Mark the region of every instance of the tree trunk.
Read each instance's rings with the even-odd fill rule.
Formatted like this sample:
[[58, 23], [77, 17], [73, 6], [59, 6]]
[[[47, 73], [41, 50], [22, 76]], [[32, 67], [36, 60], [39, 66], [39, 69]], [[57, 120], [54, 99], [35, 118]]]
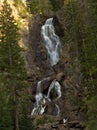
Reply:
[[19, 130], [19, 126], [18, 113], [17, 105], [16, 103], [15, 114], [15, 130]]
[[14, 118], [13, 116], [14, 120], [14, 130], [19, 130], [19, 124], [18, 111], [18, 98], [16, 94], [16, 86], [14, 86], [13, 89], [13, 94], [14, 106], [14, 110], [13, 108], [14, 114]]

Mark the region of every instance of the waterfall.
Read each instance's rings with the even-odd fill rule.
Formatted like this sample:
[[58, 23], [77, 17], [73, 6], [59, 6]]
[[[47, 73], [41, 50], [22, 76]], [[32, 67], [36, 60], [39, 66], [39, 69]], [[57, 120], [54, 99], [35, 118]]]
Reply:
[[56, 100], [59, 99], [61, 96], [61, 86], [58, 81], [54, 80], [53, 82], [52, 80], [51, 86], [50, 84], [49, 89], [47, 94], [47, 98], [50, 102], [51, 101], [50, 97], [50, 93], [52, 89], [56, 89], [55, 90], [58, 96], [54, 99]]
[[37, 84], [37, 92], [35, 97], [36, 103], [34, 105], [34, 109], [32, 111], [31, 115], [38, 114], [43, 114], [44, 112], [44, 110], [46, 106], [45, 105], [46, 101], [45, 98], [44, 98], [42, 93], [41, 92], [41, 85], [42, 81], [39, 81]]
[[[55, 34], [55, 32], [53, 24], [53, 18], [49, 18], [41, 28], [41, 33], [43, 37], [44, 41], [44, 46], [46, 47], [50, 62], [51, 66], [52, 66], [56, 65], [59, 61], [61, 54], [62, 51], [61, 44], [59, 37]], [[42, 93], [41, 88], [42, 82], [43, 82], [49, 79], [49, 77], [47, 77], [40, 81], [38, 81], [37, 86], [37, 90], [35, 98], [36, 102], [34, 103], [34, 107], [31, 113], [31, 116], [39, 114], [43, 114], [45, 112], [46, 104], [47, 101], [52, 102], [52, 101], [56, 101], [60, 98], [62, 94], [61, 93], [61, 86], [57, 80], [55, 79], [52, 81], [49, 87], [48, 91], [46, 95]], [[52, 99], [51, 100], [50, 94], [53, 89], [56, 92], [57, 96]], [[60, 113], [60, 109], [58, 105], [58, 104], [55, 103], [55, 104], [57, 111], [57, 115], [61, 114]]]
[[60, 58], [61, 52], [62, 52], [60, 39], [59, 38], [55, 33], [53, 23], [53, 18], [49, 18], [42, 27], [41, 29], [41, 33], [43, 37], [46, 49], [47, 49], [50, 60], [51, 66], [56, 65], [58, 62]]

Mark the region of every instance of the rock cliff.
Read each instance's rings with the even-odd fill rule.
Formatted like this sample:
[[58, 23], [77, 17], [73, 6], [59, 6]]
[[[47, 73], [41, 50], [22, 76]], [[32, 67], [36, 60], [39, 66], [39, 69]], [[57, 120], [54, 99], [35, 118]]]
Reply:
[[[62, 55], [60, 61], [58, 64], [52, 67], [51, 66], [48, 59], [47, 52], [43, 44], [43, 40], [41, 34], [41, 27], [46, 19], [44, 18], [38, 18], [33, 20], [33, 22], [30, 26], [29, 34], [28, 51], [26, 54], [26, 57], [27, 65], [29, 69], [29, 79], [32, 83], [32, 102], [33, 100], [32, 106], [35, 101], [36, 87], [37, 82], [43, 78], [44, 77], [50, 77], [49, 79], [43, 82], [41, 88], [42, 88], [42, 92], [45, 93], [47, 92], [49, 86], [53, 79], [57, 79], [61, 85], [62, 87], [62, 96], [57, 102], [57, 103], [60, 107], [61, 115], [58, 117], [55, 116], [56, 111], [53, 111], [54, 107], [55, 107], [53, 103], [47, 103], [47, 108], [45, 113], [41, 116], [37, 116], [33, 118], [35, 123], [36, 122], [40, 119], [40, 123], [37, 125], [37, 130], [49, 130], [53, 129], [60, 130], [69, 130], [67, 129], [74, 130], [83, 130], [84, 128], [82, 125], [83, 118], [83, 114], [80, 109], [80, 105], [78, 104], [83, 96], [83, 87], [81, 83], [81, 78], [80, 67], [78, 59], [78, 51], [76, 42], [75, 45], [72, 43], [70, 44], [66, 43], [62, 43]], [[60, 21], [57, 16], [54, 16], [54, 20], [53, 22], [55, 26], [56, 33], [62, 38], [64, 35], [63, 30], [64, 30], [59, 21]], [[44, 123], [41, 126], [41, 121], [43, 121], [49, 119], [49, 115], [51, 119], [52, 115], [54, 119], [53, 119], [52, 123], [48, 121]], [[64, 119], [67, 119], [66, 124], [63, 123]], [[56, 93], [52, 92], [52, 96]]]

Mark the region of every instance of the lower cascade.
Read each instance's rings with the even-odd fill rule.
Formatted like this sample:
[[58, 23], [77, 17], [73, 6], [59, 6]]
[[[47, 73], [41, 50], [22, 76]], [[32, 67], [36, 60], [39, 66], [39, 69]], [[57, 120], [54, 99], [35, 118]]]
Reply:
[[[47, 105], [46, 103], [49, 102], [53, 102], [57, 111], [56, 117], [58, 115], [60, 115], [60, 107], [57, 103], [57, 99], [58, 101], [59, 99], [60, 98], [62, 94], [61, 90], [61, 86], [59, 82], [55, 79], [53, 80], [49, 86], [47, 91], [46, 94], [43, 93], [41, 89], [42, 84], [43, 82], [48, 80], [51, 77], [47, 77], [45, 78], [40, 81], [38, 81], [37, 86], [35, 98], [34, 109], [33, 107], [31, 114], [31, 118], [34, 115], [43, 115], [41, 114], [45, 113]], [[41, 33], [44, 40], [44, 45], [47, 50], [48, 55], [49, 59], [49, 61], [52, 67], [58, 63], [60, 59], [61, 53], [62, 52], [61, 43], [59, 38], [55, 33], [53, 23], [53, 18], [48, 18], [50, 19], [47, 19], [45, 23], [41, 28]], [[53, 91], [57, 94], [53, 96], [51, 96], [51, 93]]]
[[[61, 86], [58, 81], [54, 81], [56, 80], [52, 81], [51, 85], [50, 85], [48, 90], [47, 95], [42, 94], [41, 89], [41, 84], [43, 81], [44, 80], [40, 81], [37, 83], [37, 92], [35, 97], [36, 101], [34, 105], [34, 107], [31, 113], [31, 117], [32, 116], [36, 114], [43, 114], [45, 111], [46, 105], [46, 101], [53, 102], [51, 101], [58, 100], [61, 96]], [[56, 98], [52, 99], [50, 97], [50, 93], [52, 90], [53, 88], [56, 92], [58, 96]], [[58, 113], [59, 116], [60, 111], [59, 107], [56, 103], [55, 105], [57, 109]]]

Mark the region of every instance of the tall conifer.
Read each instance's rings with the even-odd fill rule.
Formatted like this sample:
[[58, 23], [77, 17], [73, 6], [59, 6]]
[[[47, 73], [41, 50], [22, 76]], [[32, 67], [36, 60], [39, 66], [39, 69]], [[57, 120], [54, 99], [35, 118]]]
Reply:
[[[0, 103], [0, 113], [4, 112], [3, 111], [3, 106], [5, 110], [6, 111], [2, 114], [6, 113], [5, 114], [7, 113], [9, 118], [6, 118], [6, 115], [3, 115], [0, 119], [3, 120], [2, 123], [1, 127], [0, 125], [0, 130], [6, 130], [11, 130], [10, 126], [9, 127], [9, 129], [7, 128], [6, 124], [9, 120], [10, 117], [12, 122], [9, 123], [9, 125], [11, 125], [13, 124], [13, 126], [15, 130], [19, 130], [18, 119], [18, 110], [19, 94], [20, 92], [24, 87], [26, 83], [25, 77], [26, 79], [26, 74], [23, 57], [21, 56], [22, 52], [22, 50], [18, 44], [19, 38], [19, 30], [16, 22], [13, 16], [12, 15], [12, 10], [10, 6], [7, 2], [8, 1], [4, 0], [3, 7], [2, 5], [2, 10], [0, 14], [0, 78], [1, 76], [0, 85], [0, 93], [4, 93], [5, 94], [0, 94], [2, 101], [3, 103], [4, 101], [4, 106], [1, 105]], [[6, 119], [6, 120], [4, 119], [5, 117]]]

